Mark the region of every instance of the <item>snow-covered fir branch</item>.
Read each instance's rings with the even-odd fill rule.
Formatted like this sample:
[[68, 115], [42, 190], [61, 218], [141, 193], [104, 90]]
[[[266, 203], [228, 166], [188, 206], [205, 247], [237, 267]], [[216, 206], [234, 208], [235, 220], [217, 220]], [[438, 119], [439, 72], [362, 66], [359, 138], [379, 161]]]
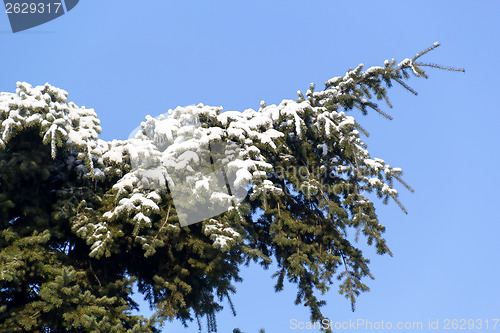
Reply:
[[[25, 130], [37, 130], [46, 146], [50, 146], [52, 160], [62, 159], [67, 168], [76, 172], [78, 179], [104, 191], [98, 195], [79, 199], [69, 220], [73, 232], [88, 243], [91, 258], [111, 256], [124, 236], [129, 237], [128, 248], [139, 246], [147, 257], [154, 256], [157, 250], [166, 246], [192, 247], [194, 253], [201, 255], [207, 250], [204, 242], [210, 242], [210, 249], [237, 265], [245, 259], [262, 260], [265, 266], [273, 256], [279, 268], [276, 290], [282, 289], [284, 277], [300, 286], [296, 302], [309, 304], [313, 320], [324, 318], [318, 308], [324, 303], [316, 299], [313, 289], [325, 292], [331, 287], [334, 276], [342, 281], [338, 289], [354, 304], [355, 296], [369, 288], [360, 281], [365, 276], [372, 277], [367, 266], [368, 261], [354, 245], [360, 234], [381, 254], [390, 252], [382, 237], [385, 227], [379, 222], [374, 206], [367, 194], [373, 192], [385, 201], [392, 199], [406, 212], [398, 198], [397, 183], [412, 191], [402, 178], [402, 169], [393, 167], [380, 158], [372, 156], [361, 136], [369, 134], [357, 120], [356, 109], [365, 114], [371, 110], [391, 119], [377, 104], [382, 100], [392, 107], [387, 93], [394, 81], [416, 94], [404, 81], [411, 76], [428, 77], [421, 67], [453, 69], [437, 65], [418, 62], [419, 58], [439, 45], [435, 44], [414, 57], [398, 63], [394, 59], [365, 70], [362, 64], [340, 76], [328, 80], [320, 92], [312, 83], [305, 94], [299, 91], [297, 100], [286, 99], [275, 106], [262, 102], [259, 110], [229, 111], [201, 104], [175, 108], [156, 118], [148, 116], [135, 136], [126, 140], [100, 140], [101, 126], [94, 111], [68, 101], [68, 92], [47, 84], [35, 87], [19, 81], [15, 93], [0, 93], [0, 150], [8, 149], [10, 141]], [[189, 228], [180, 227], [201, 221], [201, 232], [195, 237]], [[80, 198], [79, 189], [68, 187], [59, 192]], [[187, 239], [186, 243], [170, 242], [181, 234]], [[193, 217], [204, 207], [213, 214]], [[349, 230], [355, 230], [355, 240], [349, 238]], [[184, 282], [177, 282], [180, 288], [190, 289]], [[208, 272], [215, 267], [202, 265]], [[161, 288], [174, 288], [164, 282]], [[174, 316], [169, 311], [164, 317]]]

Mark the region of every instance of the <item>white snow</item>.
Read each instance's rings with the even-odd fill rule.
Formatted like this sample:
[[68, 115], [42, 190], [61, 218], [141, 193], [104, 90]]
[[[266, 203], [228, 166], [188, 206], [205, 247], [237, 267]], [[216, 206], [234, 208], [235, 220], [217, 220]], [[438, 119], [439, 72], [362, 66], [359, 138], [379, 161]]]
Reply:
[[[100, 123], [94, 110], [68, 102], [68, 92], [48, 85], [34, 87], [24, 82], [18, 82], [16, 93], [0, 93], [0, 150], [4, 147], [19, 130], [39, 126], [45, 144], [51, 147], [52, 157], [56, 157], [59, 147], [74, 151], [77, 160], [76, 167], [84, 176], [92, 176], [99, 182], [111, 175], [119, 177], [110, 192], [115, 198], [115, 207], [102, 214], [101, 219], [90, 232], [93, 236], [92, 253], [97, 254], [109, 239], [106, 221], [111, 221], [119, 216], [128, 216], [135, 224], [151, 226], [156, 213], [160, 211], [162, 188], [176, 186], [182, 181], [192, 181], [193, 196], [200, 195], [211, 190], [209, 178], [200, 170], [199, 165], [206, 160], [209, 144], [224, 143], [224, 153], [219, 162], [234, 176], [230, 187], [252, 188], [253, 196], [266, 195], [285, 195], [280, 187], [266, 177], [274, 171], [267, 157], [277, 154], [290, 161], [296, 152], [288, 151], [286, 140], [310, 140], [306, 135], [314, 132], [320, 165], [331, 166], [337, 175], [347, 177], [357, 171], [368, 172], [370, 176], [364, 178], [366, 185], [381, 191], [387, 195], [396, 196], [398, 192], [380, 179], [402, 172], [400, 168], [392, 168], [381, 159], [371, 157], [360, 137], [355, 118], [336, 108], [329, 108], [327, 102], [337, 103], [338, 99], [353, 89], [361, 78], [371, 75], [377, 75], [385, 71], [384, 67], [374, 66], [361, 73], [362, 63], [356, 69], [327, 81], [328, 89], [313, 93], [313, 85], [306, 94], [309, 99], [296, 101], [284, 100], [278, 104], [267, 105], [262, 100], [259, 110], [223, 111], [221, 107], [206, 106], [202, 104], [174, 108], [157, 118], [147, 116], [134, 137], [126, 140], [99, 141]], [[214, 237], [214, 245], [224, 248], [240, 235], [230, 227], [221, 225], [214, 219], [203, 229]], [[213, 201], [232, 202], [230, 209], [239, 209], [236, 198], [224, 192], [211, 191], [210, 196]], [[349, 145], [353, 152], [353, 165], [340, 156], [331, 156], [343, 145]], [[365, 104], [369, 102], [364, 96], [354, 96], [355, 100]], [[411, 59], [405, 59], [398, 66], [411, 65]], [[209, 120], [201, 123], [201, 118]]]

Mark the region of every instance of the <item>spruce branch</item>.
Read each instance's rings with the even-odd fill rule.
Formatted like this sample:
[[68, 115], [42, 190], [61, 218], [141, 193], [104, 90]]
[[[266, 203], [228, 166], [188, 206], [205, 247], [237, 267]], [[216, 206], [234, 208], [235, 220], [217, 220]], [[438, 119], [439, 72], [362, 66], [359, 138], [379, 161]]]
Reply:
[[418, 92], [417, 92], [408, 85], [405, 82], [398, 78], [394, 78], [394, 82], [395, 81], [405, 88], [407, 90], [413, 94], [413, 95], [418, 96]]
[[429, 52], [435, 49], [441, 45], [439, 42], [435, 42], [433, 45], [418, 53], [417, 54], [412, 60], [412, 62], [416, 62], [414, 61], [416, 60]]
[[465, 69], [463, 68], [457, 68], [448, 66], [444, 66], [432, 63], [415, 63], [415, 65], [425, 67], [430, 67], [444, 70], [449, 71], [461, 72], [465, 73]]
[[[256, 160], [268, 162], [272, 166], [297, 167], [298, 161], [303, 165], [325, 166], [330, 175], [317, 175], [307, 167], [307, 180], [303, 182], [311, 192], [274, 194], [264, 191], [244, 203], [238, 218], [233, 211], [218, 216], [222, 231], [228, 232], [225, 225], [236, 226], [241, 236], [236, 241], [239, 246], [229, 249], [215, 248], [213, 240], [199, 226], [187, 227], [173, 236], [167, 226], [168, 220], [177, 219], [173, 199], [166, 196], [154, 201], [158, 206], [158, 213], [149, 213], [151, 228], [131, 228], [129, 209], [119, 203], [123, 198], [146, 197], [138, 181], [114, 191], [115, 186], [131, 171], [130, 158], [122, 152], [136, 148], [131, 142], [101, 144], [97, 142], [99, 129], [96, 116], [67, 103], [79, 117], [87, 116], [96, 121], [90, 137], [85, 137], [82, 144], [73, 143], [64, 132], [47, 132], [47, 128], [64, 128], [67, 133], [84, 132], [82, 128], [63, 120], [68, 117], [46, 105], [44, 112], [50, 109], [53, 118], [45, 128], [36, 107], [23, 109], [24, 115], [10, 111], [28, 105], [23, 97], [29, 96], [34, 105], [44, 102], [35, 98], [42, 90], [20, 83], [19, 88], [26, 94], [10, 94], [15, 103], [0, 95], [0, 101], [7, 101], [9, 112], [0, 111], [0, 189], [14, 197], [26, 187], [30, 190], [21, 202], [37, 213], [32, 216], [52, 215], [53, 193], [61, 193], [54, 183], [37, 188], [39, 182], [23, 181], [23, 186], [8, 185], [12, 178], [3, 171], [8, 169], [20, 179], [29, 173], [4, 164], [5, 155], [25, 142], [31, 145], [35, 141], [25, 134], [27, 127], [35, 131], [36, 138], [47, 133], [46, 140], [35, 148], [45, 148], [50, 166], [69, 155], [82, 164], [87, 179], [68, 179], [67, 189], [58, 202], [67, 216], [69, 228], [58, 232], [88, 241], [90, 231], [104, 219], [99, 213], [107, 210], [110, 236], [114, 244], [105, 247], [112, 257], [98, 256], [88, 263], [89, 254], [69, 251], [67, 264], [81, 265], [84, 281], [76, 281], [84, 293], [88, 284], [92, 290], [118, 289], [116, 278], [128, 273], [135, 274], [152, 305], [157, 307], [158, 318], [189, 320], [193, 310], [197, 320], [206, 314], [208, 331], [216, 331], [215, 313], [221, 308], [218, 303], [227, 297], [233, 312], [234, 308], [228, 292], [233, 291], [230, 281], [239, 281], [238, 267], [247, 260], [261, 258], [267, 264], [273, 254], [278, 264], [276, 291], [283, 289], [284, 278], [298, 285], [298, 301], [309, 307], [313, 319], [323, 318], [319, 309], [325, 303], [315, 298], [316, 291], [326, 292], [331, 286], [333, 277], [342, 282], [338, 290], [351, 300], [352, 308], [358, 293], [369, 290], [360, 280], [371, 275], [364, 257], [348, 238], [348, 231], [357, 227], [354, 239], [358, 241], [360, 233], [368, 238], [368, 245], [376, 244], [377, 254], [390, 253], [381, 234], [385, 229], [378, 221], [372, 202], [363, 197], [362, 193], [376, 190], [379, 197], [389, 201], [391, 196], [406, 214], [394, 191], [389, 191], [379, 183], [384, 172], [391, 190], [394, 178], [413, 193], [413, 188], [401, 180], [401, 170], [385, 169], [385, 162], [376, 161], [374, 168], [366, 161], [370, 156], [358, 133], [370, 134], [353, 119], [340, 111], [358, 109], [365, 115], [371, 108], [388, 119], [393, 119], [374, 103], [383, 100], [392, 108], [387, 92], [396, 81], [412, 94], [418, 95], [405, 81], [412, 76], [427, 78], [424, 67], [461, 72], [465, 70], [416, 61], [440, 45], [436, 44], [397, 65], [395, 60], [364, 70], [361, 64], [341, 77], [333, 78], [326, 83], [323, 91], [315, 92], [314, 85], [304, 94], [299, 92], [297, 103], [284, 100], [280, 105], [261, 104], [259, 111], [228, 115], [223, 119], [219, 112], [209, 107], [179, 109], [184, 116], [190, 112], [206, 112], [203, 129], [215, 127], [225, 141], [230, 129], [241, 128], [241, 141]], [[10, 271], [13, 264], [0, 258], [0, 279], [11, 279]], [[292, 175], [281, 180], [283, 193], [296, 180], [301, 180], [303, 176]], [[94, 178], [93, 169], [105, 170], [104, 180], [88, 185]], [[129, 245], [131, 235], [144, 239], [143, 247]], [[268, 172], [268, 187], [273, 188], [278, 183], [276, 175]], [[265, 175], [249, 179], [258, 190]], [[13, 224], [12, 229], [29, 225], [30, 217]], [[376, 183], [368, 182], [361, 171], [377, 176]], [[44, 249], [43, 254], [52, 258], [54, 249]], [[101, 298], [111, 296], [114, 290], [94, 296]], [[36, 227], [54, 224], [50, 220], [37, 223]], [[226, 190], [231, 195], [227, 174], [224, 175]], [[106, 304], [100, 308], [113, 313], [113, 306]], [[28, 158], [44, 150], [24, 152]], [[119, 156], [108, 161], [102, 154]], [[280, 132], [280, 139], [265, 134]], [[76, 261], [71, 257], [78, 253], [83, 259]], [[57, 146], [57, 159], [50, 157]], [[146, 251], [144, 245], [158, 243]], [[7, 226], [14, 216], [8, 216], [5, 221]], [[130, 303], [127, 298], [121, 298], [122, 304]], [[114, 215], [120, 206], [124, 213]], [[325, 180], [329, 188], [325, 189], [321, 186]], [[261, 217], [257, 217], [259, 210], [265, 210]], [[65, 250], [59, 254], [64, 260]], [[0, 310], [4, 298], [0, 296]], [[84, 203], [78, 211], [78, 202]], [[129, 323], [134, 321], [124, 315]], [[157, 124], [148, 120], [149, 125]]]
[[346, 286], [349, 297], [351, 304], [351, 309], [353, 313], [355, 310], [355, 295], [354, 290], [353, 288], [354, 284], [351, 279], [351, 276], [348, 269], [345, 257], [343, 253], [341, 253], [341, 257], [343, 261], [346, 275], [347, 275]]
[[404, 181], [403, 182], [402, 178], [398, 175], [393, 174], [392, 177], [393, 177], [397, 180], [406, 188], [411, 192], [413, 193], [414, 191], [414, 189], [408, 184]]
[[390, 195], [393, 199], [398, 205], [405, 214], [408, 214], [408, 212], [404, 206], [402, 204], [397, 198], [395, 195]]

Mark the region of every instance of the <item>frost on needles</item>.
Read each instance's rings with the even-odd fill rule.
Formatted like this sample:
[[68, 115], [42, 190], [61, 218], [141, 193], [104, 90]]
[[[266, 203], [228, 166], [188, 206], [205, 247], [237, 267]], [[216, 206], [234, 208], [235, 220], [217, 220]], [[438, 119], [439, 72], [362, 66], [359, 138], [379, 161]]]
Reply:
[[[298, 286], [296, 302], [310, 307], [312, 321], [324, 319], [319, 307], [326, 303], [316, 297], [334, 286], [354, 305], [356, 296], [369, 289], [361, 279], [371, 276], [367, 259], [355, 245], [360, 235], [381, 254], [391, 253], [381, 235], [386, 229], [378, 220], [373, 203], [366, 195], [372, 191], [386, 203], [391, 199], [405, 212], [395, 187], [398, 183], [408, 190], [412, 190], [402, 179], [402, 170], [391, 166], [382, 159], [371, 156], [362, 138], [367, 132], [354, 118], [356, 108], [364, 115], [371, 110], [391, 119], [377, 104], [382, 100], [392, 107], [386, 89], [396, 83], [416, 94], [404, 81], [412, 75], [427, 78], [423, 67], [462, 71], [433, 64], [420, 63], [418, 58], [440, 45], [436, 44], [413, 57], [397, 63], [394, 59], [366, 70], [362, 64], [342, 76], [329, 79], [321, 92], [312, 84], [305, 94], [299, 91], [297, 100], [284, 100], [278, 105], [266, 105], [263, 101], [259, 110], [227, 111], [202, 104], [177, 108], [158, 118], [147, 117], [136, 137], [126, 140], [100, 141], [101, 126], [94, 111], [68, 101], [68, 93], [48, 84], [36, 87], [18, 81], [16, 92], [0, 94], [0, 226], [0, 314], [1, 322], [24, 329], [51, 327], [74, 328], [71, 315], [83, 310], [87, 319], [76, 322], [83, 329], [114, 327], [147, 332], [155, 330], [154, 323], [177, 318], [184, 322], [203, 316], [208, 318], [208, 331], [216, 331], [215, 313], [220, 310], [222, 301], [235, 292], [234, 281], [240, 281], [239, 266], [253, 260], [267, 268], [273, 260], [277, 267], [275, 290], [282, 291], [285, 278]], [[32, 180], [45, 186], [51, 202], [44, 202], [45, 218], [37, 220], [28, 208], [21, 209], [22, 200], [8, 184], [17, 178], [21, 185], [26, 181], [26, 169], [14, 167], [20, 155], [28, 162], [33, 156], [18, 147], [24, 142], [37, 146], [47, 149], [48, 157], [37, 157], [47, 171], [40, 180], [34, 173]], [[233, 191], [213, 191], [203, 173], [196, 170], [195, 165], [204, 145], [217, 142], [231, 143], [234, 156], [225, 162], [224, 170], [234, 175], [227, 186], [247, 190], [243, 200]], [[194, 185], [185, 193], [186, 203], [203, 195], [227, 208], [226, 212], [182, 228], [172, 196], [173, 173], [191, 178]], [[58, 289], [57, 274], [68, 276], [64, 283], [75, 286], [90, 307], [84, 309], [71, 302], [66, 307], [50, 308], [46, 293]], [[135, 304], [129, 297], [133, 280], [157, 312], [150, 320], [129, 314]], [[41, 273], [45, 268], [30, 267], [34, 274], [22, 274], [32, 242], [43, 256], [42, 261], [55, 264], [61, 271]], [[113, 306], [117, 317], [113, 319], [98, 309]], [[53, 292], [50, 297], [65, 304], [64, 294]], [[102, 297], [115, 297], [114, 302], [104, 302]], [[38, 207], [45, 198], [34, 198]], [[15, 293], [20, 288], [26, 288], [25, 293]]]

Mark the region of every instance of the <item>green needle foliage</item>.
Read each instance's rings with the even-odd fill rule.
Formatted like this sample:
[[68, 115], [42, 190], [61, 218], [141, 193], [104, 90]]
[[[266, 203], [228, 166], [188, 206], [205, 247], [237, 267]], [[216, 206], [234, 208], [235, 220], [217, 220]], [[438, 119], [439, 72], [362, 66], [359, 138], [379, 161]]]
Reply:
[[[234, 282], [241, 281], [238, 268], [254, 260], [266, 268], [273, 262], [277, 265], [275, 290], [283, 290], [285, 279], [298, 287], [295, 304], [303, 304], [310, 309], [312, 322], [324, 319], [320, 309], [327, 302], [319, 298], [334, 286], [350, 301], [353, 311], [357, 295], [369, 289], [363, 278], [372, 278], [367, 259], [355, 244], [361, 236], [381, 254], [391, 253], [382, 235], [386, 228], [378, 220], [373, 202], [365, 196], [372, 191], [385, 202], [391, 199], [405, 212], [394, 188], [396, 182], [411, 190], [402, 179], [402, 169], [391, 167], [380, 159], [371, 157], [360, 136], [369, 134], [349, 114], [358, 108], [363, 115], [373, 110], [390, 119], [377, 103], [384, 100], [391, 107], [386, 90], [395, 83], [416, 94], [404, 81], [413, 76], [428, 78], [423, 67], [459, 71], [463, 70], [419, 62], [421, 57], [439, 45], [435, 45], [410, 59], [386, 61], [384, 65], [363, 70], [363, 65], [328, 81], [322, 91], [316, 91], [313, 84], [305, 94], [299, 92], [297, 101], [285, 100], [279, 105], [263, 105], [258, 111], [224, 113], [220, 109], [201, 105], [169, 111], [169, 119], [148, 119], [137, 139], [107, 142], [99, 139], [99, 121], [92, 109], [80, 108], [67, 100], [67, 92], [48, 85], [35, 87], [19, 82], [17, 92], [0, 94], [0, 332], [157, 332], [158, 323], [176, 319], [186, 324], [195, 319], [207, 317], [207, 332], [216, 332], [215, 314], [222, 309], [221, 302], [227, 298], [234, 314], [230, 295], [236, 292]], [[134, 167], [134, 157], [141, 156], [160, 168], [170, 161], [156, 143], [176, 144], [160, 126], [189, 116], [199, 117], [205, 134], [214, 142], [231, 142], [241, 148], [243, 163], [236, 172], [249, 190], [244, 202], [237, 202], [230, 196], [232, 204], [228, 212], [182, 228], [169, 182], [162, 187], [149, 188], [141, 170]], [[131, 297], [134, 282], [156, 312], [150, 319], [131, 314], [137, 306]], [[181, 123], [174, 131], [187, 130]], [[348, 231], [354, 231], [355, 237], [348, 237]], [[152, 157], [163, 157], [162, 164]]]

